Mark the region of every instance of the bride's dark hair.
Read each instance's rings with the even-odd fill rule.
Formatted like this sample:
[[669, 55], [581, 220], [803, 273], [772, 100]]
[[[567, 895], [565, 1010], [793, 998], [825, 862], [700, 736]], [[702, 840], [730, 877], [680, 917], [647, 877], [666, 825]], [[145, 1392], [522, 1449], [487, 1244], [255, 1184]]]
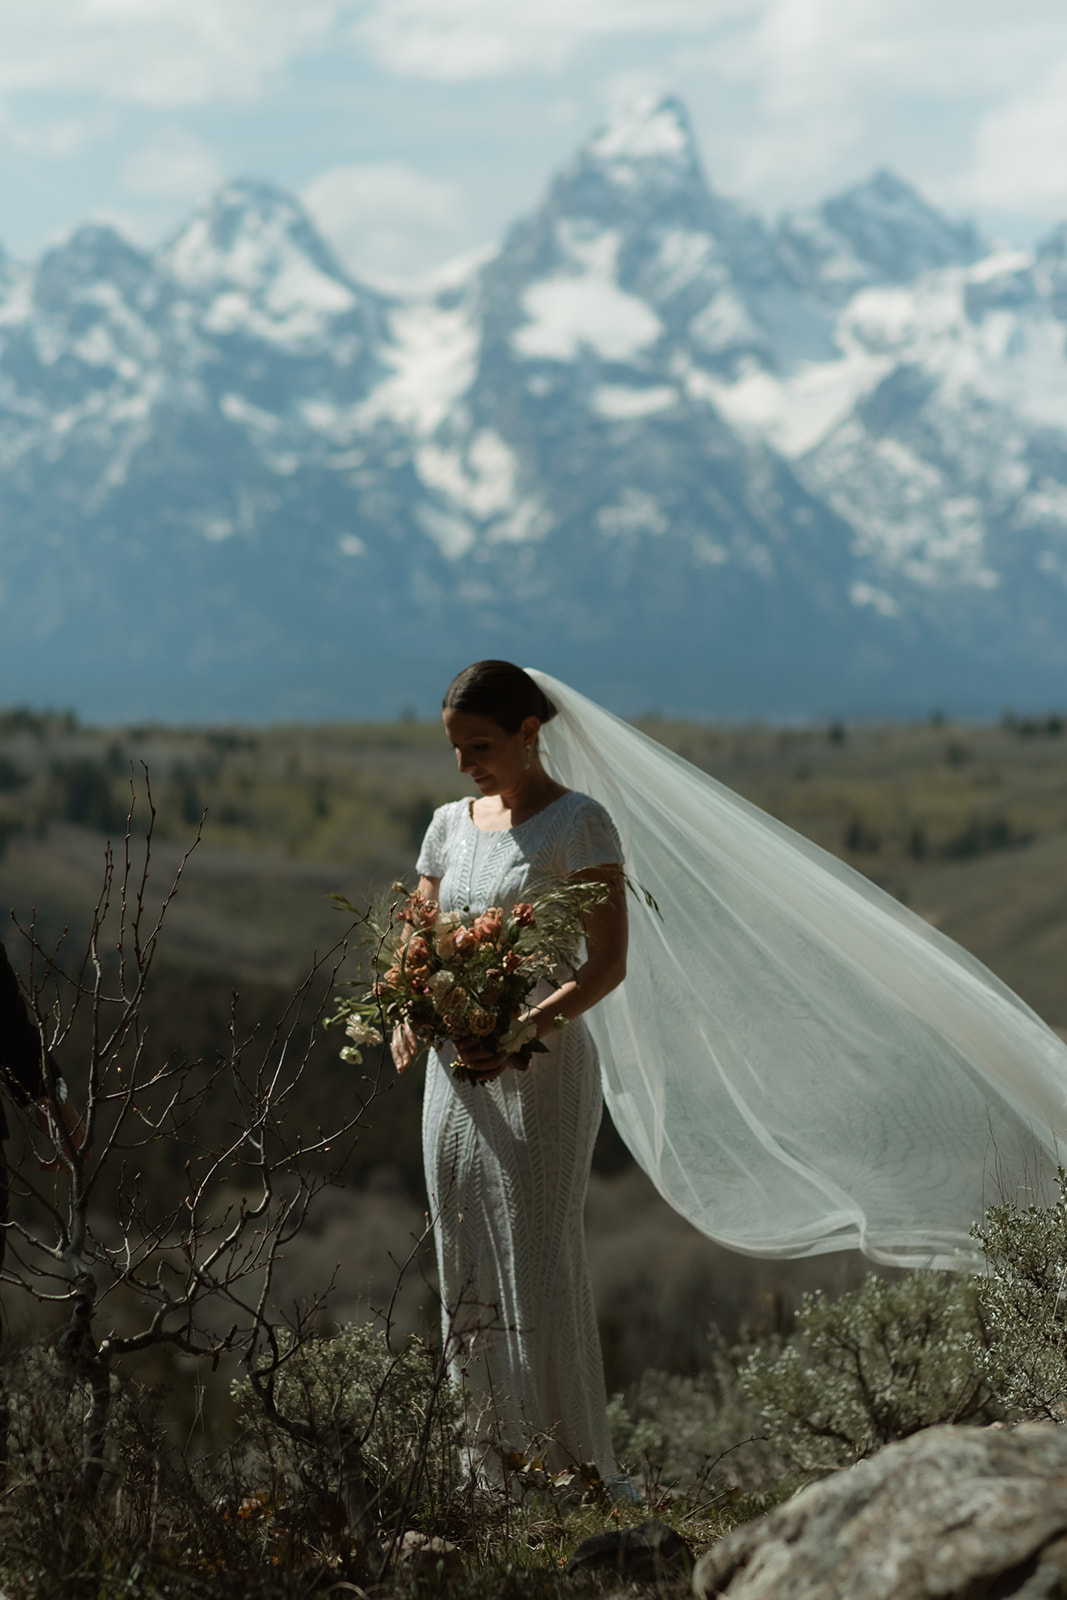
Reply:
[[508, 734], [517, 733], [525, 717], [534, 716], [544, 724], [556, 716], [556, 708], [532, 678], [519, 667], [507, 661], [488, 660], [475, 663], [458, 674], [449, 685], [443, 700], [443, 708], [486, 717]]

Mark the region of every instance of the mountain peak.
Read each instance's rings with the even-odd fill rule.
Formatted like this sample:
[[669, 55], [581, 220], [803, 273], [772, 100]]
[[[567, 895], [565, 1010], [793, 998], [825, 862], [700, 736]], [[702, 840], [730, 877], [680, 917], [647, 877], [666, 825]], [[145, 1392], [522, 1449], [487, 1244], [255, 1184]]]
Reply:
[[573, 172], [588, 180], [591, 176], [618, 191], [628, 192], [647, 187], [662, 189], [706, 188], [688, 114], [682, 102], [672, 95], [645, 95], [638, 97], [595, 132], [579, 152]]
[[164, 247], [163, 259], [171, 274], [186, 287], [211, 291], [227, 285], [248, 290], [299, 262], [313, 274], [336, 284], [336, 299], [352, 303], [351, 285], [345, 272], [316, 229], [297, 198], [268, 182], [241, 178], [222, 187]]
[[588, 156], [609, 164], [653, 161], [679, 163], [689, 167], [696, 161], [695, 145], [687, 112], [681, 101], [674, 96], [646, 94], [633, 101], [596, 132], [586, 146]]
[[[781, 276], [762, 221], [708, 187], [684, 104], [671, 95], [644, 95], [595, 132], [551, 186], [543, 207], [515, 226], [486, 278], [488, 299], [517, 313], [522, 325], [514, 347], [526, 355], [594, 348], [611, 361], [624, 348], [634, 355], [668, 327], [679, 331], [713, 302], [723, 305], [723, 318], [708, 342], [722, 361], [755, 338], [752, 320], [733, 295], [731, 277], [755, 292]], [[582, 326], [587, 311], [604, 321], [599, 344], [592, 325]]]
[[777, 234], [782, 260], [796, 282], [832, 304], [843, 304], [858, 290], [872, 284], [905, 284], [927, 271], [975, 262], [986, 253], [986, 246], [971, 223], [954, 223], [929, 204], [918, 191], [890, 170], [884, 168], [823, 203], [816, 211], [790, 214], [782, 219]]
[[1049, 303], [1054, 315], [1062, 321], [1067, 322], [1067, 221], [1058, 225], [1040, 244], [1037, 252], [1035, 268], [1038, 281]]
[[1038, 260], [1043, 261], [1055, 261], [1061, 263], [1067, 263], [1067, 221], [1058, 224], [1039, 244], [1037, 252]]
[[314, 227], [298, 199], [269, 183], [247, 179], [228, 183], [162, 249], [160, 263], [181, 288], [201, 302], [210, 328], [216, 332], [235, 332], [256, 327], [260, 335], [296, 346], [320, 336], [327, 322], [353, 311], [363, 296]]
[[89, 223], [78, 228], [62, 243], [47, 252], [38, 263], [34, 292], [36, 304], [42, 309], [52, 309], [92, 292], [102, 283], [111, 283], [124, 295], [136, 294], [150, 280], [151, 260], [108, 223]]
[[670, 95], [645, 95], [636, 99], [597, 130], [578, 151], [574, 160], [556, 177], [549, 191], [549, 207], [558, 214], [587, 216], [630, 233], [641, 230], [657, 217], [676, 220], [679, 207], [687, 213], [692, 226], [709, 211], [712, 201], [684, 104]]
[[985, 246], [972, 223], [955, 223], [928, 203], [916, 189], [891, 171], [884, 168], [824, 203], [821, 214], [829, 226], [846, 239], [859, 259], [873, 269], [879, 277], [895, 282], [909, 281], [921, 272], [953, 265], [968, 265], [985, 254]]

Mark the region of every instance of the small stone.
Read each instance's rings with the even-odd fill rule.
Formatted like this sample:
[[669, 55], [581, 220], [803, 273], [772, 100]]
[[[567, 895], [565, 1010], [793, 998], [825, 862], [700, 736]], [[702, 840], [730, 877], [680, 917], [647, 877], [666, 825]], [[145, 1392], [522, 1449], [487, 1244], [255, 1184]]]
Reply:
[[693, 1554], [684, 1539], [660, 1520], [653, 1518], [631, 1528], [609, 1531], [589, 1537], [578, 1547], [565, 1568], [566, 1575], [593, 1570], [612, 1571], [624, 1579], [636, 1581], [667, 1581], [688, 1576], [693, 1566]]
[[440, 1537], [427, 1535], [415, 1530], [409, 1530], [404, 1534], [396, 1553], [396, 1566], [413, 1575], [431, 1575], [440, 1572], [444, 1578], [450, 1579], [460, 1576], [463, 1566], [462, 1553], [458, 1546]]

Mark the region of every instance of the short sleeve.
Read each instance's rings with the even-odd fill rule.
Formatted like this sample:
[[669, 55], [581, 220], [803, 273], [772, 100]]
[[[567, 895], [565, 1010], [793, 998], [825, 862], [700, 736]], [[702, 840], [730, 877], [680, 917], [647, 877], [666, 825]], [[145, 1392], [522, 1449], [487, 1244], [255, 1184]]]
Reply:
[[416, 869], [420, 876], [439, 879], [443, 876], [447, 865], [447, 840], [451, 807], [446, 805], [437, 809], [433, 814], [422, 843], [416, 863]]
[[570, 874], [601, 865], [623, 864], [623, 852], [619, 835], [609, 814], [599, 802], [583, 796], [584, 802], [572, 819], [564, 841], [564, 860], [566, 873]]

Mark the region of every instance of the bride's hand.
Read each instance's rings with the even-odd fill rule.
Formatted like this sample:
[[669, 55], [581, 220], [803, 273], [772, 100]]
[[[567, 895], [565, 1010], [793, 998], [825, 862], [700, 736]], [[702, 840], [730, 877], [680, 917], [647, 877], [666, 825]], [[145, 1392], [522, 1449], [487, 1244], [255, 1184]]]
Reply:
[[418, 1042], [411, 1026], [406, 1020], [394, 1026], [390, 1042], [391, 1052], [398, 1074], [408, 1070], [418, 1053]]
[[458, 1053], [472, 1080], [478, 1083], [489, 1082], [499, 1077], [506, 1068], [517, 1064], [515, 1058], [498, 1049], [490, 1049], [473, 1041], [464, 1045]]
[[[501, 1052], [512, 1056], [532, 1040], [537, 1039], [537, 1028], [538, 1014], [531, 1011], [514, 1015], [510, 1028], [498, 1042]], [[516, 1058], [513, 1064], [518, 1068], [524, 1070], [529, 1062]]]
[[536, 1028], [532, 1013], [527, 1013], [514, 1019], [511, 1027], [494, 1050], [473, 1040], [458, 1051], [460, 1057], [474, 1080], [478, 1082], [494, 1081], [509, 1067], [517, 1071], [526, 1071], [530, 1063], [515, 1053], [530, 1037], [536, 1036]]

